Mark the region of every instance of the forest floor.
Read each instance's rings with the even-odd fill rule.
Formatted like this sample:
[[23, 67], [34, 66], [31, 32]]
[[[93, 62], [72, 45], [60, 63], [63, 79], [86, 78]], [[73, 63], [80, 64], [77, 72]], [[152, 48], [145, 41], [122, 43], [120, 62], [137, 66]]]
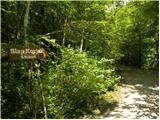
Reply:
[[119, 102], [115, 105], [109, 110], [105, 110], [107, 111], [102, 113], [98, 118], [103, 118], [103, 119], [107, 118], [112, 119], [119, 118], [138, 119], [148, 119], [158, 119], [159, 117], [159, 76], [158, 78], [159, 73], [156, 71], [148, 71], [136, 68], [122, 66], [120, 67], [122, 78], [123, 76], [124, 80], [120, 87], [118, 97], [117, 97]]

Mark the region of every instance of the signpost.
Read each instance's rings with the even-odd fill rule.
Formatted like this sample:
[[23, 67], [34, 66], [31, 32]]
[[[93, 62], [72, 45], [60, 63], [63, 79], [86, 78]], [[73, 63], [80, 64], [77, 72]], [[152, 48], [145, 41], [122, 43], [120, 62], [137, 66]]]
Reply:
[[[29, 83], [30, 99], [30, 107], [31, 113], [33, 118], [36, 118], [36, 114], [34, 104], [35, 104], [33, 98], [32, 83], [32, 79], [33, 65], [31, 60], [42, 59], [43, 59], [47, 56], [47, 52], [42, 48], [34, 48], [28, 47], [24, 48], [23, 46], [23, 48], [17, 47], [13, 47], [9, 48], [7, 44], [4, 43], [4, 45], [2, 44], [3, 45], [2, 48], [2, 56], [3, 58], [7, 58], [8, 60], [8, 57], [10, 61], [23, 60], [30, 60], [29, 63], [28, 75]], [[40, 69], [39, 71], [40, 63], [38, 67], [38, 73], [39, 83], [41, 91], [42, 98], [43, 102], [44, 114], [45, 119], [47, 119], [47, 116], [46, 103], [43, 91], [43, 83], [41, 79], [40, 78]]]
[[19, 48], [21, 49], [15, 48], [10, 48], [9, 55], [9, 59], [12, 60], [23, 60], [24, 59], [29, 60], [38, 59], [42, 59], [46, 57], [47, 56], [47, 52], [42, 48], [38, 49], [39, 48]]
[[17, 60], [30, 60], [43, 59], [47, 56], [47, 52], [42, 48], [31, 47], [27, 48], [21, 47], [11, 47], [11, 48], [6, 44], [8, 43], [1, 43], [1, 57], [4, 58], [10, 58], [8, 59], [12, 61]]

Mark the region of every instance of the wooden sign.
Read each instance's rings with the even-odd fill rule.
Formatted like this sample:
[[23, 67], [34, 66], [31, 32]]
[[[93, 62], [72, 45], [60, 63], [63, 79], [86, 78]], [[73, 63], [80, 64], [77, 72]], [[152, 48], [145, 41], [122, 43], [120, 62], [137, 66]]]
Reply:
[[12, 60], [21, 60], [26, 59], [27, 60], [38, 59], [42, 59], [46, 57], [47, 56], [47, 52], [42, 48], [10, 48], [9, 51], [9, 59]]

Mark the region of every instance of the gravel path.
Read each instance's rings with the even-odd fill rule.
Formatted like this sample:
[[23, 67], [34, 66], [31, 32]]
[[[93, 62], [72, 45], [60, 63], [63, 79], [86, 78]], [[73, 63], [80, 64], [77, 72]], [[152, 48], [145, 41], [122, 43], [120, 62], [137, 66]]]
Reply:
[[105, 113], [99, 117], [104, 119], [107, 118], [113, 119], [118, 118], [139, 119], [158, 119], [159, 113], [159, 91], [158, 72], [154, 71], [147, 71], [135, 68], [127, 67], [121, 67], [122, 73], [121, 73], [124, 78], [124, 82], [120, 90], [119, 98], [120, 100], [117, 106], [112, 111], [108, 113], [108, 112]]

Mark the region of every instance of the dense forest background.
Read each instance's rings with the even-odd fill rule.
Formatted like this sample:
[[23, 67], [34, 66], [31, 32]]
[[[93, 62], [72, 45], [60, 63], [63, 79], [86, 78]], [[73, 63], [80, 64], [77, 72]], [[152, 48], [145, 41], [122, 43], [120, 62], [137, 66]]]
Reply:
[[[139, 67], [139, 68], [146, 69], [157, 70], [159, 63], [159, 50], [158, 52], [159, 44], [159, 24], [158, 20], [159, 16], [159, 11], [158, 1], [112, 1], [38, 1], [1, 1], [1, 43], [2, 50], [1, 75], [1, 112], [2, 118], [79, 118], [89, 114], [93, 114], [97, 99], [107, 91], [114, 90], [122, 77], [118, 74], [117, 69], [118, 64], [122, 64]], [[45, 49], [48, 54], [46, 58], [41, 60], [28, 60], [10, 61], [6, 56], [6, 45], [8, 49], [11, 46], [36, 46]]]

